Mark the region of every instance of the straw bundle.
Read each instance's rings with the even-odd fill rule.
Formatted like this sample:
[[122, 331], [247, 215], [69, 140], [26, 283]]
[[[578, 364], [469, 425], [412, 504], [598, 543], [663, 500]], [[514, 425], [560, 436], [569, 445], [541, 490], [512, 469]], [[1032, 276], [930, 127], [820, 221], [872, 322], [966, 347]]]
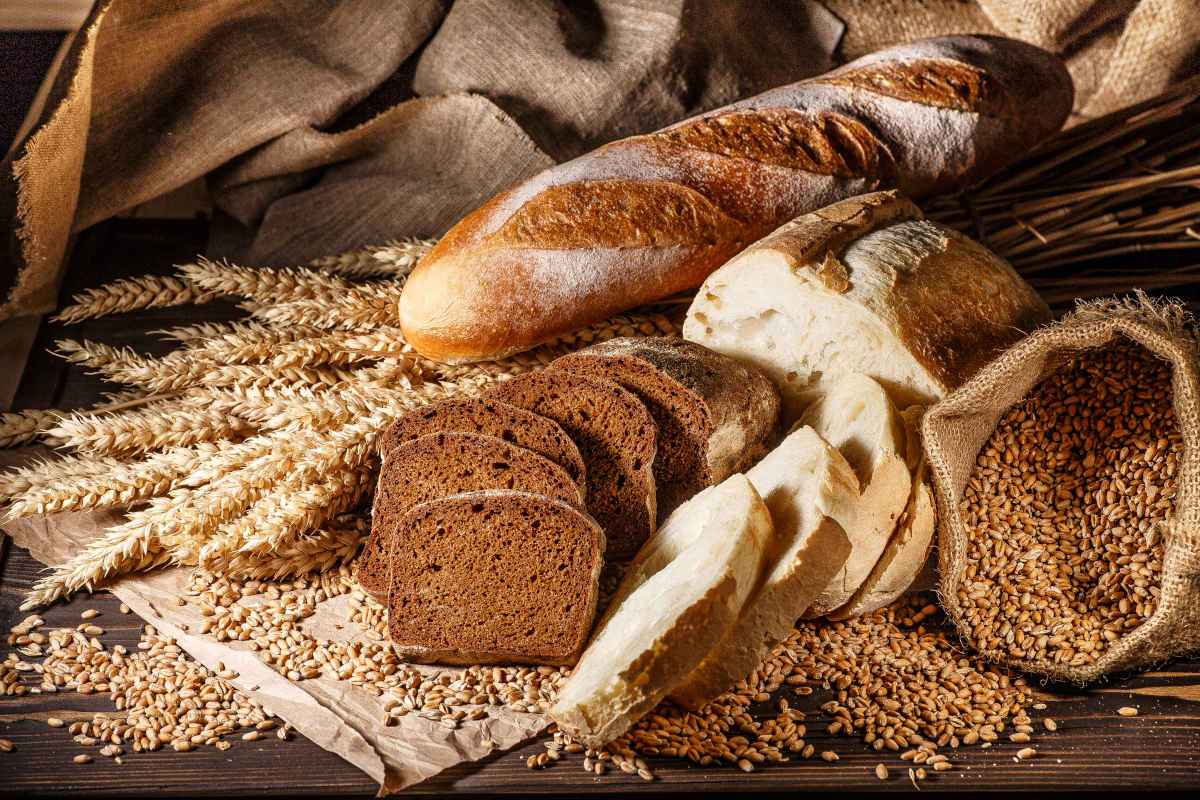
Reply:
[[[242, 575], [289, 575], [328, 568], [356, 555], [343, 532], [329, 527], [334, 516], [363, 507], [371, 491], [377, 436], [400, 414], [438, 398], [473, 393], [601, 338], [675, 333], [689, 296], [675, 296], [502, 361], [462, 366], [435, 364], [412, 351], [395, 325], [395, 309], [405, 277], [431, 243], [411, 240], [282, 270], [256, 269], [202, 261], [182, 267], [178, 276], [126, 279], [82, 294], [57, 318], [65, 323], [147, 308], [241, 297], [247, 321], [193, 325], [162, 332], [180, 347], [158, 359], [92, 342], [60, 341], [59, 354], [132, 389], [100, 406], [75, 412], [26, 411], [0, 417], [0, 447], [39, 441], [70, 448], [75, 454], [0, 476], [0, 496], [13, 516], [111, 506], [132, 507], [125, 520], [36, 586], [26, 606], [40, 605], [125, 572], [171, 563], [198, 564]], [[1186, 288], [1200, 278], [1200, 142], [1200, 78], [1161, 97], [1071, 129], [965, 196], [938, 198], [926, 207], [931, 217], [976, 237], [1009, 260], [1053, 305], [1134, 289]]]

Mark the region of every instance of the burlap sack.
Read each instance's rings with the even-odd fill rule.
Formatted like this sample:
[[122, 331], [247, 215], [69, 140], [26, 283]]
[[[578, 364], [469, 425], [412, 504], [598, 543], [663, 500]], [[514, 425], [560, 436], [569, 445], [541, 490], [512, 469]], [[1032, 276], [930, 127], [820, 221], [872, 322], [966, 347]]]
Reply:
[[1194, 324], [1181, 305], [1154, 302], [1141, 296], [1082, 304], [1076, 312], [1030, 335], [982, 369], [966, 384], [930, 409], [922, 423], [924, 444], [934, 480], [939, 516], [939, 592], [942, 604], [966, 642], [974, 646], [957, 593], [967, 565], [967, 545], [971, 534], [959, 512], [960, 501], [978, 456], [1002, 415], [1074, 352], [1103, 345], [1122, 335], [1166, 360], [1173, 370], [1172, 395], [1184, 443], [1174, 515], [1163, 532], [1165, 546], [1159, 603], [1153, 616], [1112, 645], [1095, 663], [1078, 669], [1038, 659], [1016, 659], [1003, 652], [981, 652], [987, 660], [1082, 685], [1114, 672], [1145, 667], [1200, 648], [1200, 355]]

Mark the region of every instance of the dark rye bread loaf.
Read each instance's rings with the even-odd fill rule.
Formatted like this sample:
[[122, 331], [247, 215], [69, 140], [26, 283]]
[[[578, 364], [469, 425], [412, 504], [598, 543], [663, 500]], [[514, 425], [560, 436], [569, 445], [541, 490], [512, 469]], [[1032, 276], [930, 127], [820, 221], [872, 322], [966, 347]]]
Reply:
[[611, 339], [557, 359], [549, 367], [611, 380], [638, 395], [657, 424], [657, 449], [654, 464], [659, 520], [701, 490], [749, 467], [765, 454], [777, 430], [781, 397], [771, 381], [756, 369], [702, 346], [676, 337], [643, 337]]
[[519, 376], [497, 386], [488, 395], [554, 420], [564, 428], [580, 449], [587, 468], [586, 496], [588, 510], [605, 530], [610, 557], [621, 558], [633, 555], [653, 532], [655, 524], [656, 494], [652, 471], [656, 450], [656, 432], [653, 420], [642, 402], [634, 395], [612, 381], [578, 375], [563, 370], [544, 370]]
[[496, 490], [458, 494], [414, 506], [400, 522], [388, 605], [389, 635], [399, 655], [418, 661], [455, 664], [520, 663], [562, 665], [575, 663], [584, 647], [594, 618], [605, 548], [605, 534], [591, 517], [566, 503], [535, 494]]
[[564, 468], [580, 486], [584, 486], [585, 468], [581, 454], [575, 444], [561, 427], [551, 420], [499, 400], [479, 398], [454, 398], [430, 404], [413, 411], [400, 418], [385, 432], [380, 444], [380, 452], [385, 455], [402, 443], [430, 433], [452, 431], [477, 433], [496, 437], [539, 454]]
[[381, 602], [386, 602], [393, 560], [393, 542], [401, 527], [401, 520], [410, 508], [420, 503], [457, 493], [486, 489], [521, 490], [538, 493], [582, 507], [584, 497], [581, 489], [564, 469], [540, 455], [497, 438], [473, 433], [445, 432], [425, 435], [399, 445], [384, 458], [374, 499], [372, 529], [357, 566], [357, 578], [364, 590]]

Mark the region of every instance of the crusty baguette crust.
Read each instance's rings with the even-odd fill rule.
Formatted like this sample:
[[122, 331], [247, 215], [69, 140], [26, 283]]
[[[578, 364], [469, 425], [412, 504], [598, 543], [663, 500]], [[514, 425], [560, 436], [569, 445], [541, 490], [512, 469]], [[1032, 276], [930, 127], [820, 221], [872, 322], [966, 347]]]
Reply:
[[821, 77], [776, 89], [653, 133], [621, 140], [541, 173], [492, 199], [449, 231], [411, 274], [400, 303], [401, 325], [408, 340], [423, 356], [456, 364], [505, 356], [618, 312], [696, 286], [720, 264], [788, 219], [844, 198], [889, 186], [916, 196], [966, 187], [1060, 128], [1074, 99], [1070, 79], [1059, 59], [1028, 44], [993, 37], [951, 36], [901, 45], [858, 60]]

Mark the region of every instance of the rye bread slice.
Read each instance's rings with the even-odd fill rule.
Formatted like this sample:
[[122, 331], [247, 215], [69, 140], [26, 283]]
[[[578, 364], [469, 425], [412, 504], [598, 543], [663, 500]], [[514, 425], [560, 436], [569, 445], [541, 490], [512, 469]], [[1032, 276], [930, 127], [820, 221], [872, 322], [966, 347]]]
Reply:
[[550, 419], [495, 399], [475, 398], [452, 398], [424, 406], [401, 417], [384, 433], [380, 443], [380, 452], [385, 455], [402, 443], [430, 433], [453, 431], [483, 434], [496, 437], [539, 454], [564, 468], [580, 486], [584, 485], [586, 472], [582, 457], [576, 445], [559, 425]]
[[424, 435], [400, 445], [386, 455], [381, 469], [373, 506], [372, 530], [357, 565], [357, 578], [364, 590], [381, 602], [385, 602], [390, 584], [393, 541], [400, 530], [402, 517], [415, 505], [452, 494], [485, 489], [506, 489], [536, 492], [583, 508], [583, 492], [563, 468], [540, 455], [497, 438], [473, 433], [443, 432]]
[[605, 530], [610, 558], [632, 557], [655, 529], [656, 493], [652, 470], [656, 452], [656, 430], [653, 420], [642, 401], [613, 381], [579, 375], [563, 370], [544, 370], [524, 374], [503, 383], [490, 392], [490, 396], [552, 419], [564, 428], [580, 449], [587, 469], [586, 491], [587, 509]]
[[559, 665], [574, 664], [585, 646], [595, 613], [605, 546], [604, 532], [592, 518], [566, 502], [531, 493], [493, 490], [458, 494], [414, 506], [399, 523], [389, 598], [389, 635], [399, 655], [418, 661], [453, 664], [522, 663]]
[[636, 394], [645, 404], [657, 426], [658, 435], [654, 471], [657, 487], [657, 512], [660, 521], [683, 502], [705, 488], [745, 470], [763, 456], [776, 437], [780, 408], [780, 393], [763, 373], [734, 359], [678, 337], [615, 338], [556, 359], [549, 367], [613, 381]]

